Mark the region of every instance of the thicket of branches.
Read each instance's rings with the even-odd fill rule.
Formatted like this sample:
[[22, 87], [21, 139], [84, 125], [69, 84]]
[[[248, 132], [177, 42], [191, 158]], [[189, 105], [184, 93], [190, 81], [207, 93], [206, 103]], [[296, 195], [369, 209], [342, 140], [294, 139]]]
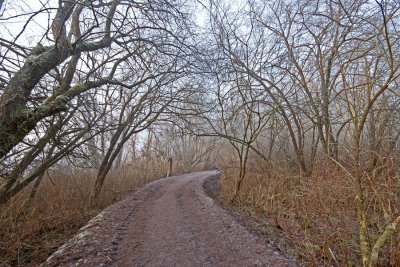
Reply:
[[[400, 60], [399, 3], [391, 1], [275, 1], [268, 3], [261, 1], [248, 1], [234, 5], [212, 0], [208, 7], [210, 17], [209, 38], [211, 44], [209, 53], [213, 59], [210, 88], [214, 88], [214, 107], [200, 119], [209, 125], [209, 130], [198, 128], [199, 134], [223, 136], [230, 142], [237, 154], [240, 167], [234, 197], [236, 199], [245, 178], [246, 164], [251, 150], [270, 164], [283, 156], [286, 161], [292, 161], [301, 176], [310, 177], [322, 159], [327, 159], [337, 165], [351, 180], [356, 208], [359, 232], [359, 247], [363, 265], [373, 266], [377, 264], [380, 251], [392, 239], [400, 220], [399, 211], [392, 203], [398, 203], [399, 191], [395, 189], [382, 191], [376, 184], [398, 184], [399, 134], [399, 90]], [[371, 199], [380, 199], [382, 221], [379, 227], [379, 234], [371, 236], [368, 214]], [[389, 164], [395, 171], [388, 177], [385, 172]]]
[[[158, 1], [147, 2], [117, 1], [59, 1], [59, 3], [27, 4], [21, 1], [9, 1], [2, 19], [1, 62], [0, 136], [2, 165], [0, 185], [0, 200], [4, 203], [55, 164], [66, 163], [99, 169], [92, 200], [97, 198], [107, 173], [127, 142], [131, 137], [147, 128], [171, 107], [195, 93], [184, 88], [183, 77], [188, 69], [190, 48], [185, 45], [191, 37], [187, 14], [190, 7], [178, 2]], [[11, 34], [13, 22], [26, 20], [24, 24], [19, 22], [20, 32]], [[47, 25], [38, 24], [48, 17]], [[29, 43], [38, 43], [30, 48]]]
[[[292, 172], [305, 179], [314, 175], [320, 163], [327, 160], [347, 176], [351, 183], [357, 217], [360, 255], [363, 265], [376, 265], [379, 259], [379, 254], [391, 239], [398, 235], [397, 228], [400, 221], [399, 198], [399, 173], [399, 90], [400, 60], [399, 3], [395, 1], [322, 1], [318, 0], [284, 1], [169, 1], [165, 0], [145, 1], [111, 0], [107, 1], [62, 1], [37, 4], [9, 0], [3, 4], [0, 29], [0, 202], [5, 203], [28, 186], [38, 187], [46, 171], [57, 166], [90, 168], [98, 172], [90, 201], [95, 205], [110, 169], [133, 162], [150, 151], [154, 157], [179, 161], [181, 171], [190, 171], [201, 164], [210, 167], [220, 166], [214, 157], [220, 151], [234, 149], [239, 173], [230, 178], [236, 182], [232, 200], [237, 199], [246, 181], [249, 163], [253, 156], [262, 160], [268, 170], [283, 159]], [[372, 235], [368, 216], [371, 205], [378, 205], [381, 218], [378, 234]], [[196, 18], [199, 9], [204, 17], [201, 24]]]

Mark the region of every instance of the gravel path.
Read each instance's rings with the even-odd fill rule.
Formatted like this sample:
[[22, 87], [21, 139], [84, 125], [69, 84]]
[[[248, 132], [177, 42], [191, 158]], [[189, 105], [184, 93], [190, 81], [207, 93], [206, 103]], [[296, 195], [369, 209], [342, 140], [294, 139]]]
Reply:
[[206, 179], [219, 174], [214, 171], [195, 173], [163, 179], [149, 184], [138, 190], [122, 201], [110, 207], [94, 218], [82, 229], [78, 235], [69, 241], [42, 265], [45, 266], [186, 266], [295, 266], [291, 262], [281, 256], [264, 242], [262, 238], [257, 237], [250, 233], [204, 192], [203, 184]]

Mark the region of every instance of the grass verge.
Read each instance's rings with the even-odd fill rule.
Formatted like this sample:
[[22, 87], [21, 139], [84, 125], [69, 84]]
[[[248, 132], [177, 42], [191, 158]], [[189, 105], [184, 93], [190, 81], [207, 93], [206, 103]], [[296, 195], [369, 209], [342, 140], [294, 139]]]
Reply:
[[[273, 169], [253, 166], [246, 176], [241, 190], [237, 198], [232, 201], [234, 195], [238, 170], [234, 168], [225, 168], [220, 180], [220, 197], [231, 210], [241, 213], [254, 222], [253, 227], [257, 232], [265, 236], [275, 247], [304, 265], [310, 266], [357, 266], [361, 264], [358, 234], [358, 226], [352, 180], [338, 167], [328, 162], [319, 162], [312, 175], [307, 177], [299, 176], [275, 165]], [[383, 230], [386, 224], [385, 217], [395, 217], [400, 211], [400, 182], [388, 169], [386, 175], [384, 171], [380, 177], [369, 181], [368, 185], [369, 189], [367, 199], [370, 237], [373, 241]], [[379, 264], [383, 266], [400, 266], [400, 232], [396, 233], [382, 251]]]
[[90, 193], [93, 187], [96, 175], [96, 171], [77, 171], [60, 169], [47, 172], [35, 196], [31, 201], [27, 202], [30, 191], [29, 187], [5, 204], [0, 206], [0, 266], [36, 266], [43, 262], [60, 246], [74, 235], [78, 230], [103, 209], [121, 199], [127, 194], [149, 182], [165, 177], [164, 166], [156, 168], [139, 165], [125, 167], [118, 170], [111, 171], [107, 178], [98, 204], [98, 208], [94, 209], [89, 206]]

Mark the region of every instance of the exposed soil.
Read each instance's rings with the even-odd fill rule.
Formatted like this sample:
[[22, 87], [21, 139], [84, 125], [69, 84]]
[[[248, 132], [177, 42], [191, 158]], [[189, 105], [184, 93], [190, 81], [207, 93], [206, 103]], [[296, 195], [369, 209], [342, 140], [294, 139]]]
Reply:
[[79, 234], [69, 241], [46, 261], [43, 266], [189, 266], [295, 266], [293, 262], [289, 260], [268, 244], [262, 237], [256, 236], [218, 205], [215, 200], [209, 197], [205, 191], [203, 185], [211, 191], [215, 185], [216, 170], [189, 174], [163, 179], [144, 186], [120, 202], [113, 205], [91, 220], [88, 225], [81, 229]]

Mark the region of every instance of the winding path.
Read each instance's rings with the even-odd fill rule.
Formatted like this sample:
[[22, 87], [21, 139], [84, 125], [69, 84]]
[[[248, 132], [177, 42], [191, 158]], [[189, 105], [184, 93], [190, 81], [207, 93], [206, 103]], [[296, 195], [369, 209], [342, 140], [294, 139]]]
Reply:
[[250, 233], [204, 192], [203, 185], [206, 179], [214, 177], [219, 174], [214, 171], [207, 171], [166, 178], [149, 184], [139, 189], [122, 201], [110, 207], [91, 220], [88, 225], [81, 229], [80, 233], [64, 245], [45, 262], [42, 266], [186, 266], [294, 266], [291, 262], [281, 256], [259, 238]]

